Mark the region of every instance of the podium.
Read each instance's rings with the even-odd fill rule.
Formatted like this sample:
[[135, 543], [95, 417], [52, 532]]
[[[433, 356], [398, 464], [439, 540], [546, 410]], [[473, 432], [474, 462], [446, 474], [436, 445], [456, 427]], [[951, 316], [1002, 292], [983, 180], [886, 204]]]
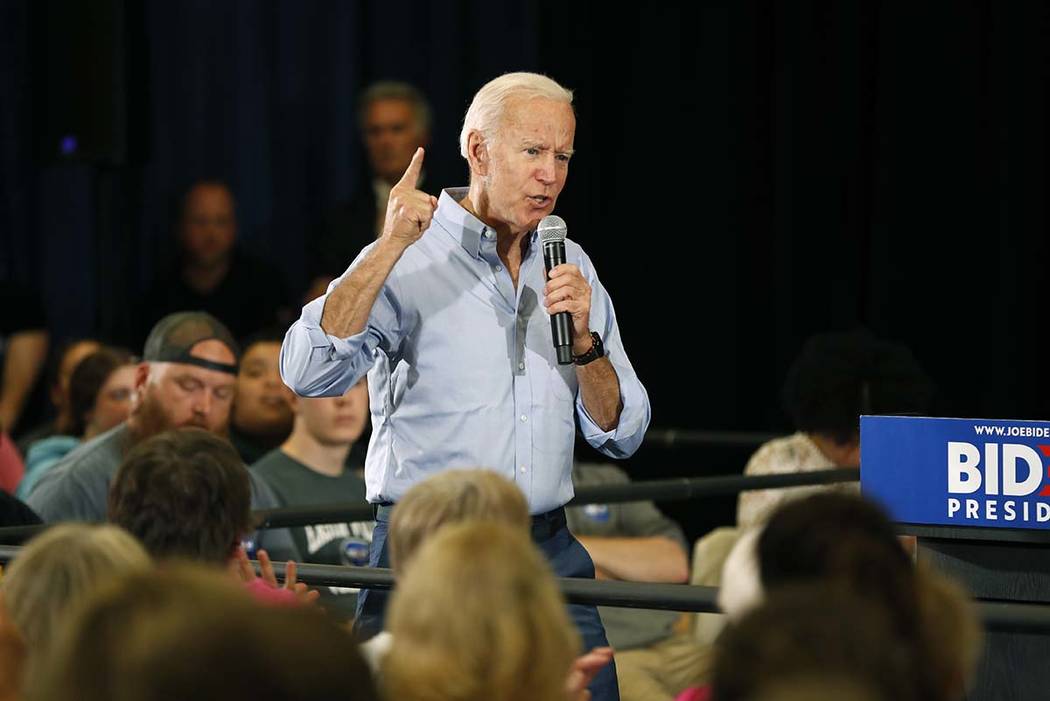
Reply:
[[[1050, 422], [867, 416], [861, 418], [861, 493], [884, 506], [902, 533], [917, 537], [917, 558], [963, 584], [977, 600], [1050, 605]], [[1050, 698], [1050, 632], [986, 631], [973, 689], [967, 699], [1006, 701]]]

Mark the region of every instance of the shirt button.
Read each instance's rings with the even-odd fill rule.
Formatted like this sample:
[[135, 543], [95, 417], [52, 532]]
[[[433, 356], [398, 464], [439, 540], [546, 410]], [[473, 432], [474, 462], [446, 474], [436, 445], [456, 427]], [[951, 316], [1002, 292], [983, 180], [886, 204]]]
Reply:
[[523, 465], [519, 468], [522, 473], [526, 473], [527, 471], [527, 467]]
[[521, 422], [525, 423], [526, 422], [528, 421], [528, 417], [527, 416], [523, 414], [520, 418]]
[[523, 370], [525, 369], [525, 365], [524, 362], [519, 362], [518, 367], [519, 370]]
[[494, 267], [497, 272], [501, 272], [503, 270], [502, 266], [498, 265]]

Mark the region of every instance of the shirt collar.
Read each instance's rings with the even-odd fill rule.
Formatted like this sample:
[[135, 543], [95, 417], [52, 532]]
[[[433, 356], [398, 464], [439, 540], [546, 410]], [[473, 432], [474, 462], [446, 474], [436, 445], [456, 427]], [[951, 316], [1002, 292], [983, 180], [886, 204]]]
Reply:
[[495, 231], [488, 227], [476, 217], [465, 209], [460, 203], [468, 195], [468, 187], [444, 189], [439, 198], [439, 202], [434, 217], [440, 225], [454, 237], [459, 239], [460, 244], [471, 256], [476, 258], [480, 257], [482, 237], [495, 238]]
[[[458, 188], [447, 188], [442, 191], [434, 218], [449, 234], [458, 239], [463, 248], [473, 257], [481, 258], [481, 242], [485, 239], [495, 242], [497, 234], [495, 230], [489, 227], [459, 204], [468, 195], [469, 187]], [[530, 246], [536, 243], [537, 231], [533, 230], [529, 235]]]

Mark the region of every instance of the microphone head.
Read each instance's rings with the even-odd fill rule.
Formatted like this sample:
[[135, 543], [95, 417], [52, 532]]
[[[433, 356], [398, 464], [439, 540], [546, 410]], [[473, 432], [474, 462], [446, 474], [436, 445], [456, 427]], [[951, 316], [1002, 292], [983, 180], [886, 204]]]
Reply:
[[565, 222], [561, 217], [554, 215], [548, 215], [542, 219], [537, 229], [542, 244], [550, 242], [562, 242], [566, 238], [567, 232], [567, 226]]

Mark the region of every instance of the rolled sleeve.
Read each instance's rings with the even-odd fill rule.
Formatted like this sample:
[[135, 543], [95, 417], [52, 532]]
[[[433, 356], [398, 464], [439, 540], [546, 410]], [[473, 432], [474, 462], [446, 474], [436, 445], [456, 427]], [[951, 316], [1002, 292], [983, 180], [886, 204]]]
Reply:
[[297, 395], [307, 397], [339, 397], [365, 375], [372, 366], [377, 349], [387, 352], [396, 347], [398, 335], [398, 307], [393, 297], [390, 281], [383, 288], [377, 298], [365, 328], [361, 333], [343, 338], [326, 333], [321, 327], [321, 317], [328, 295], [354, 269], [352, 265], [346, 274], [332, 283], [325, 295], [306, 304], [299, 319], [290, 327], [285, 336], [280, 355], [280, 370], [283, 381]]
[[589, 415], [582, 401], [582, 395], [577, 396], [576, 405], [582, 435], [592, 447], [613, 458], [627, 458], [634, 454], [640, 446], [650, 421], [650, 406], [648, 396], [644, 388], [630, 367], [622, 368], [613, 361], [613, 367], [617, 374], [623, 407], [616, 427], [609, 431], [602, 430]]
[[622, 406], [618, 423], [612, 430], [606, 431], [596, 424], [584, 406], [581, 393], [577, 393], [576, 408], [582, 435], [592, 447], [613, 458], [625, 458], [631, 456], [640, 447], [651, 418], [651, 410], [648, 395], [629, 361], [621, 339], [611, 299], [595, 273], [589, 259], [584, 253], [581, 267], [592, 288], [591, 328], [601, 333], [606, 353], [617, 375]]

